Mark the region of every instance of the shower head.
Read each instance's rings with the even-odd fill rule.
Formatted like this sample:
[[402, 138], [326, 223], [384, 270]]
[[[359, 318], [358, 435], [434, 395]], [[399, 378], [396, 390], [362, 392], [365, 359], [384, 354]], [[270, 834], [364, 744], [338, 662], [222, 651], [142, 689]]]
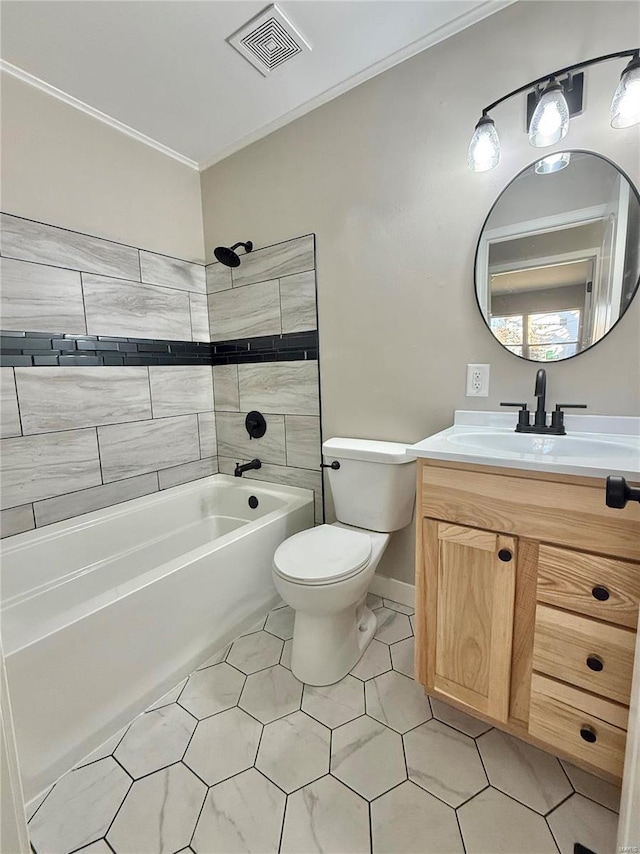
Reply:
[[253, 246], [251, 241], [246, 242], [238, 242], [229, 248], [220, 246], [214, 249], [214, 255], [217, 261], [229, 267], [237, 267], [241, 264], [241, 259], [235, 251], [238, 247], [243, 247], [246, 253], [252, 252]]

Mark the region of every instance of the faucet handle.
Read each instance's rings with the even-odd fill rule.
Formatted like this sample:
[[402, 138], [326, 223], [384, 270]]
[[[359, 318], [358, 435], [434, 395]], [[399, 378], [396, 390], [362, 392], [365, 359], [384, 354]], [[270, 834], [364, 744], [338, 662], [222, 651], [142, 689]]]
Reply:
[[563, 409], [570, 408], [576, 408], [587, 409], [587, 404], [556, 404], [555, 409], [551, 414], [551, 427], [565, 431], [564, 430], [564, 414]]
[[528, 403], [501, 402], [500, 405], [507, 407], [519, 407], [520, 411], [518, 414], [518, 427], [530, 427], [530, 414], [527, 407]]

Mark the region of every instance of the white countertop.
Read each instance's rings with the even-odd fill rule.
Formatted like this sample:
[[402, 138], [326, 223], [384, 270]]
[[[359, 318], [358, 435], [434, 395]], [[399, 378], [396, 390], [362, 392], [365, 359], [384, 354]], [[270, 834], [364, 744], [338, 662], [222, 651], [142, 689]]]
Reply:
[[624, 416], [565, 415], [566, 436], [559, 436], [514, 432], [518, 416], [507, 412], [484, 412], [459, 410], [455, 412], [453, 426], [406, 448], [409, 455], [439, 460], [595, 477], [614, 475], [624, 476], [633, 483], [640, 480], [640, 418]]

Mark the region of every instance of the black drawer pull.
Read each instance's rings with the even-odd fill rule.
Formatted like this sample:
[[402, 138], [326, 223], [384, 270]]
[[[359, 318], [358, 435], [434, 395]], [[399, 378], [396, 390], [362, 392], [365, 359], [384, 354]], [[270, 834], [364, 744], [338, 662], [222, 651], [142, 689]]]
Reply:
[[587, 657], [586, 662], [587, 666], [593, 671], [598, 672], [602, 671], [604, 667], [604, 663], [600, 657], [596, 655], [591, 655]]
[[607, 588], [603, 586], [598, 585], [593, 587], [592, 592], [593, 597], [599, 601], [606, 601], [610, 598], [610, 594]]
[[498, 556], [501, 561], [506, 562], [511, 561], [513, 556], [511, 551], [508, 549], [499, 549]]
[[591, 743], [595, 743], [597, 740], [597, 735], [594, 729], [587, 725], [583, 725], [580, 730], [580, 734], [581, 738], [587, 742]]

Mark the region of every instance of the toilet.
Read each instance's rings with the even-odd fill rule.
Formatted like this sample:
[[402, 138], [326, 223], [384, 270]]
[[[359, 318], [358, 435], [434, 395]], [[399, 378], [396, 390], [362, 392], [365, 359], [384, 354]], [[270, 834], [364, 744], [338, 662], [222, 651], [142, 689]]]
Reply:
[[295, 619], [291, 659], [292, 672], [302, 682], [316, 686], [333, 684], [348, 674], [363, 654], [375, 634], [377, 622], [374, 612], [365, 606], [367, 590], [392, 532], [410, 525], [415, 501], [415, 458], [407, 455], [405, 445], [399, 443], [345, 438], [334, 438], [323, 442], [323, 449], [338, 521], [300, 532], [284, 541], [275, 551], [273, 567], [274, 584], [282, 599], [295, 610]]

